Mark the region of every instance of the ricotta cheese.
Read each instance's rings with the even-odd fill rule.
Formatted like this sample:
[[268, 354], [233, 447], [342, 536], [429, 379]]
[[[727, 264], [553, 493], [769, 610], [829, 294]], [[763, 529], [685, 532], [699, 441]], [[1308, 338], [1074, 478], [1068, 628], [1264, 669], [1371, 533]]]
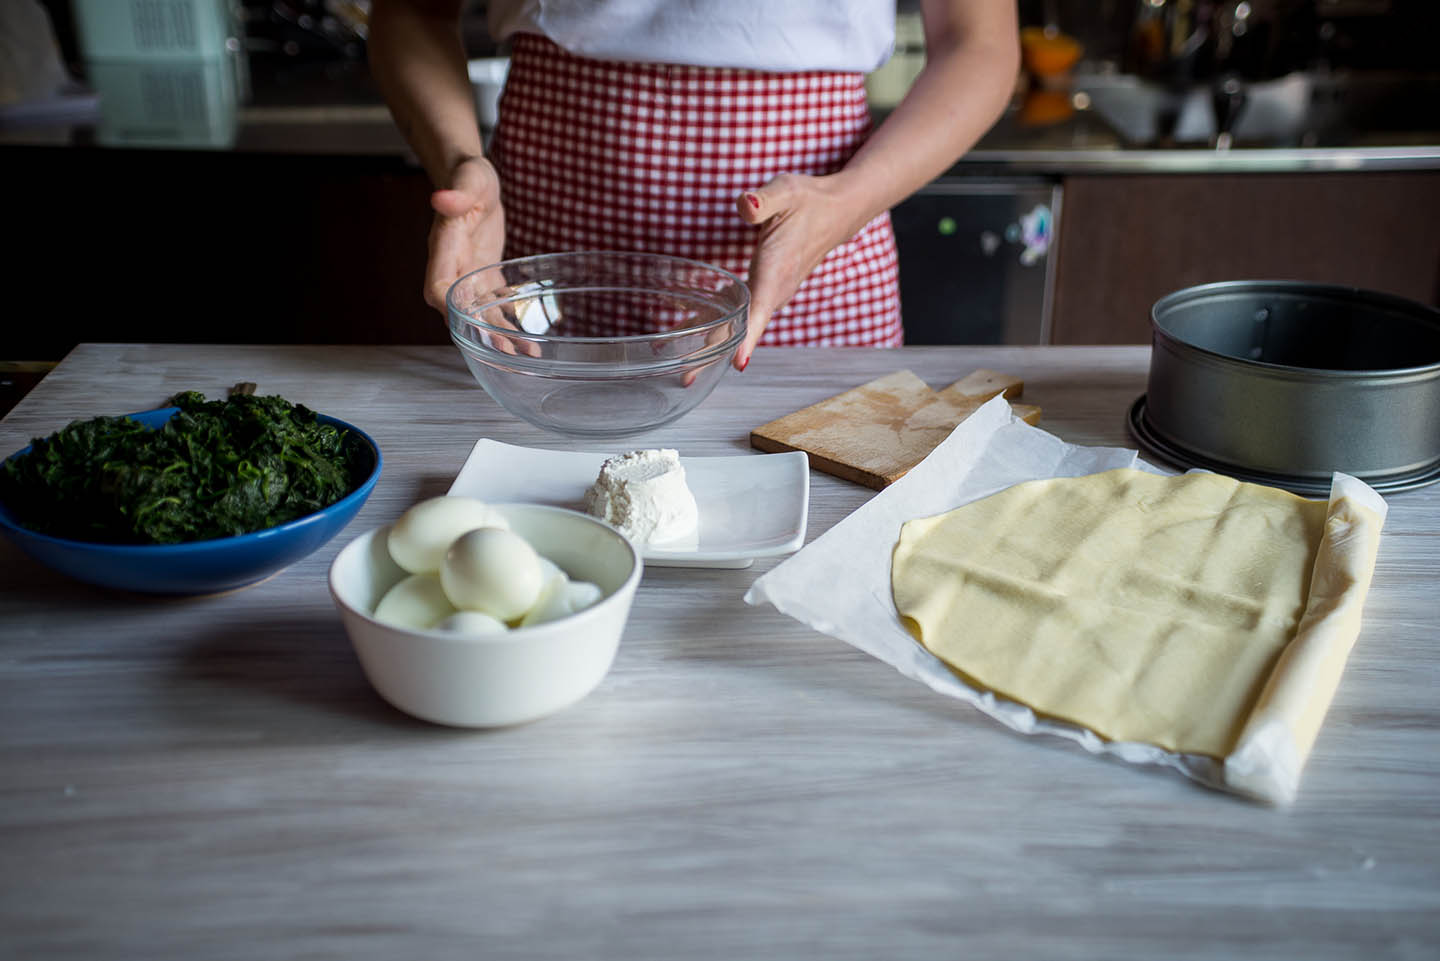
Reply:
[[698, 528], [698, 506], [685, 480], [685, 470], [675, 449], [643, 449], [609, 457], [602, 465], [598, 478], [585, 494], [584, 505], [586, 512], [614, 526], [625, 536], [640, 546], [672, 542], [693, 536]]

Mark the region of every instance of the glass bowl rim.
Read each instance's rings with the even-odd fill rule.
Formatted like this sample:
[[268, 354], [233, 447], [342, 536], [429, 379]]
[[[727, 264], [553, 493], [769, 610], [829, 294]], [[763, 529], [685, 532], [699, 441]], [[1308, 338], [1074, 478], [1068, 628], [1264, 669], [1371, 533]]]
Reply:
[[[605, 249], [585, 249], [532, 255], [502, 260], [465, 273], [450, 285], [445, 296], [448, 325], [453, 338], [484, 353], [502, 353], [457, 332], [457, 321], [524, 342], [536, 343], [597, 344], [647, 343], [716, 329], [733, 321], [736, 314], [748, 311], [751, 298], [748, 286], [736, 273], [703, 261], [667, 254]], [[742, 302], [716, 319], [702, 324], [654, 333], [611, 336], [579, 336], [539, 334], [493, 325], [461, 309], [455, 302], [455, 292], [467, 279], [483, 272], [543, 260], [570, 260], [594, 256], [643, 258], [699, 268], [730, 280], [744, 295]], [[534, 292], [487, 300], [476, 307], [476, 311], [535, 297]], [[597, 290], [624, 290], [645, 288], [588, 286], [564, 288], [567, 292]], [[747, 330], [742, 327], [738, 334], [725, 339], [742, 341]], [[688, 363], [700, 358], [686, 358], [683, 362]]]

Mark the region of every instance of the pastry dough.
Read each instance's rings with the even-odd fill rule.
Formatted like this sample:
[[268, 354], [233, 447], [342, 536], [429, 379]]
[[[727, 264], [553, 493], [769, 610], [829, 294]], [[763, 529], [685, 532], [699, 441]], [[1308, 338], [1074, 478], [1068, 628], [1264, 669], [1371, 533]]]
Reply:
[[890, 566], [894, 601], [911, 634], [965, 679], [1113, 740], [1147, 742], [1170, 750], [1224, 758], [1235, 745], [1284, 648], [1304, 615], [1328, 504], [1205, 472], [1169, 477], [1121, 468], [1094, 475], [1027, 482], [949, 512], [904, 523]]

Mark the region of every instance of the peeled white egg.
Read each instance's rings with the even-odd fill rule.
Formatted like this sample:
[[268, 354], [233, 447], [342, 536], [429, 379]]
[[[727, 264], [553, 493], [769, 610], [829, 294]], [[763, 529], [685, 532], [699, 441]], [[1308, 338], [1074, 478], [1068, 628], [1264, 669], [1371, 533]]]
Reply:
[[376, 620], [395, 626], [408, 629], [427, 629], [456, 612], [456, 608], [447, 597], [438, 575], [432, 574], [412, 574], [403, 579], [386, 592], [377, 605], [373, 615]]
[[483, 527], [463, 534], [450, 545], [440, 568], [440, 578], [446, 594], [455, 606], [463, 610], [481, 610], [505, 622], [522, 616], [534, 605], [544, 585], [539, 557], [529, 543], [512, 531], [491, 527]]
[[396, 564], [410, 573], [438, 573], [447, 550], [454, 540], [468, 531], [483, 527], [509, 528], [502, 515], [478, 499], [460, 496], [441, 496], [422, 501], [412, 506], [393, 524], [387, 540], [389, 551]]
[[518, 626], [528, 626], [556, 619], [569, 613], [567, 595], [568, 576], [556, 565], [541, 556], [542, 565], [548, 565], [541, 590], [534, 604], [524, 614]]
[[521, 626], [529, 626], [559, 619], [584, 609], [600, 599], [602, 592], [598, 586], [590, 582], [572, 581], [563, 576], [549, 581], [536, 603], [521, 621]]
[[603, 593], [599, 586], [590, 582], [578, 581], [572, 581], [567, 584], [568, 599], [572, 613], [585, 609], [601, 600]]
[[480, 611], [462, 610], [448, 616], [435, 625], [435, 629], [471, 636], [479, 636], [506, 632], [510, 629], [505, 623], [486, 613]]
[[551, 579], [558, 577], [568, 581], [568, 576], [564, 570], [548, 558], [537, 553], [537, 558], [541, 567], [543, 582], [548, 585]]

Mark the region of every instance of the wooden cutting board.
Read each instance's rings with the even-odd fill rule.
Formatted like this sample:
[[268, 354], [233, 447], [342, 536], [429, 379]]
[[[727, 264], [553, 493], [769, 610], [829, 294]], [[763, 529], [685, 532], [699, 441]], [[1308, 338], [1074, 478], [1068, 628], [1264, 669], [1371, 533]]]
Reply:
[[[910, 370], [900, 370], [785, 416], [751, 431], [751, 446], [765, 452], [806, 451], [812, 467], [878, 490], [890, 485], [914, 467], [966, 417], [996, 395], [1017, 399], [1024, 392], [1021, 379], [989, 370], [978, 370], [936, 392]], [[1012, 403], [1017, 416], [1032, 424], [1039, 420], [1040, 408]]]

